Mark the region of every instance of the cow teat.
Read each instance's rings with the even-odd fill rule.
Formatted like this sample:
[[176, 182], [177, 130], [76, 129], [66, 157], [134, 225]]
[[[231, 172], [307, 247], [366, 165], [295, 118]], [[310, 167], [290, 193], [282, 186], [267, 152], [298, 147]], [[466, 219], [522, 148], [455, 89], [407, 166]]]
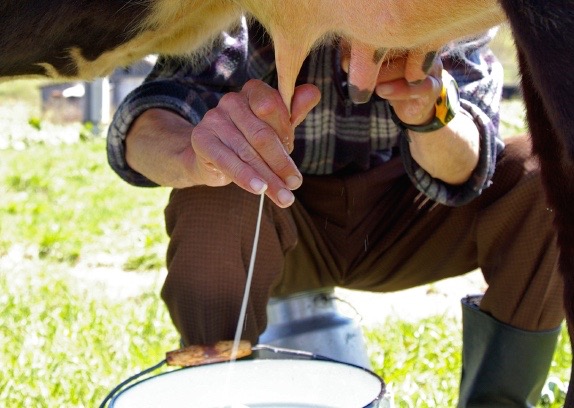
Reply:
[[286, 106], [290, 111], [297, 76], [305, 59], [315, 44], [319, 42], [323, 36], [331, 30], [327, 21], [325, 13], [322, 9], [322, 0], [304, 1], [298, 0], [272, 1], [250, 0], [242, 0], [241, 2], [251, 15], [263, 25], [273, 40], [279, 91]]
[[350, 46], [350, 57], [348, 73], [348, 82], [349, 96], [355, 105], [368, 102], [375, 88], [379, 71], [383, 60], [384, 54], [380, 49], [357, 41], [353, 41]]
[[290, 108], [296, 79], [302, 64], [312, 47], [327, 38], [334, 36], [348, 39], [352, 45], [352, 55], [349, 76], [351, 98], [358, 103], [367, 101], [375, 88], [377, 73], [381, 65], [383, 50], [393, 50], [408, 54], [404, 76], [410, 83], [425, 78], [423, 61], [429, 52], [435, 52], [454, 38], [475, 34], [487, 27], [501, 22], [501, 14], [496, 0], [477, 2], [455, 0], [444, 0], [444, 9], [456, 10], [459, 15], [467, 15], [469, 19], [453, 19], [449, 13], [436, 13], [436, 4], [427, 0], [415, 0], [407, 2], [395, 0], [234, 0], [265, 27], [274, 41], [280, 93], [287, 107]]

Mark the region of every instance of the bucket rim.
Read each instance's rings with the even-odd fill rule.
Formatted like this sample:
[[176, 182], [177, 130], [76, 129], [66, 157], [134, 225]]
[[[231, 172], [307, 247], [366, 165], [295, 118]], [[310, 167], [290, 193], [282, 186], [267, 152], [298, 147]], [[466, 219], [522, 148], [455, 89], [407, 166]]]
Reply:
[[[379, 407], [385, 396], [387, 391], [385, 382], [380, 376], [370, 369], [353, 364], [336, 360], [326, 357], [296, 350], [282, 349], [264, 345], [253, 346], [253, 350], [266, 350], [274, 353], [286, 355], [283, 357], [260, 357], [254, 358], [250, 356], [238, 360], [233, 364], [264, 364], [269, 361], [286, 361], [297, 364], [298, 360], [307, 362], [312, 361], [319, 363], [337, 364], [360, 370], [362, 372], [369, 375], [377, 381], [380, 386], [380, 390], [373, 400], [366, 405], [356, 408], [375, 408]], [[130, 390], [151, 380], [178, 372], [195, 369], [196, 370], [222, 364], [228, 364], [228, 361], [221, 361], [197, 366], [183, 367], [150, 376], [128, 385], [117, 392], [109, 402], [108, 408], [114, 408], [116, 403], [119, 398]]]

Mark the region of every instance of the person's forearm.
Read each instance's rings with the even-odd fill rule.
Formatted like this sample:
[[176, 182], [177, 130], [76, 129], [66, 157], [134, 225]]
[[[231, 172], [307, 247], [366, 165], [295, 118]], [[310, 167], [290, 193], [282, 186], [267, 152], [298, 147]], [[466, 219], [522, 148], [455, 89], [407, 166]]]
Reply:
[[191, 187], [188, 170], [193, 153], [191, 146], [190, 137], [193, 125], [178, 115], [170, 111], [159, 109], [150, 109], [138, 117], [131, 126], [126, 138], [126, 160], [130, 167], [160, 185], [178, 188]]
[[471, 118], [460, 111], [448, 125], [436, 131], [428, 133], [420, 133], [408, 130], [411, 143], [409, 144], [411, 155], [416, 162], [433, 177], [441, 180], [449, 184], [456, 185], [464, 183], [469, 179], [479, 160], [479, 131]]

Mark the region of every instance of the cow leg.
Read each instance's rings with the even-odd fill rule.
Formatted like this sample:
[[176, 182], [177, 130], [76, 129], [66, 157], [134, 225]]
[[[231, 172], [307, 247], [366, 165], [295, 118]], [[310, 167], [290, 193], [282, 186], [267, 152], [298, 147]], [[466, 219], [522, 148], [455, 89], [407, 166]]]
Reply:
[[544, 106], [547, 113], [547, 120], [551, 125], [560, 140], [562, 154], [566, 154], [569, 161], [574, 161], [574, 72], [573, 68], [574, 64], [574, 21], [573, 4], [571, 0], [500, 0], [511, 26], [516, 44], [522, 50], [524, 59], [530, 75], [532, 85], [537, 91], [540, 99], [537, 110]]
[[[571, 201], [574, 197], [574, 163], [564, 153], [564, 144], [552, 127], [545, 111], [539, 94], [534, 88], [532, 80], [527, 67], [523, 53], [519, 49], [519, 58], [522, 75], [523, 92], [527, 110], [527, 118], [532, 136], [533, 152], [539, 157], [541, 169], [541, 177], [544, 184], [549, 205], [554, 213], [554, 223], [557, 229], [558, 245], [560, 249], [559, 262], [559, 267], [564, 279], [564, 306], [571, 342], [574, 346], [574, 213]], [[571, 374], [570, 387], [568, 393], [566, 407], [574, 407], [574, 382]]]
[[[532, 137], [533, 153], [540, 158], [541, 175], [546, 191], [549, 206], [554, 212], [554, 223], [557, 229], [558, 243], [560, 250], [559, 266], [564, 279], [564, 304], [571, 344], [574, 338], [574, 208], [571, 202], [574, 198], [574, 73], [572, 69], [574, 58], [571, 50], [574, 45], [574, 16], [571, 12], [571, 2], [563, 1], [551, 1], [541, 2], [530, 0], [520, 1], [514, 0], [500, 0], [507, 14], [514, 34], [522, 77], [522, 85], [527, 114], [527, 119]], [[570, 385], [565, 406], [574, 408], [574, 379], [571, 372]]]

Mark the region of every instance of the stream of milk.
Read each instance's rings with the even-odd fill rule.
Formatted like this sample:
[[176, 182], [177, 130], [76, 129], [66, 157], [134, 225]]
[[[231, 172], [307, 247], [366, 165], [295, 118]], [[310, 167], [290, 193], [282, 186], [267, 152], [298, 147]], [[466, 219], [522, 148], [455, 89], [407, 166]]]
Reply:
[[229, 407], [247, 407], [236, 403], [233, 398], [232, 391], [230, 386], [240, 341], [245, 319], [250, 290], [251, 285], [259, 238], [263, 207], [265, 196], [265, 192], [263, 191], [260, 196], [260, 201], [251, 255], [244, 292], [240, 313], [234, 339], [229, 366], [227, 373], [226, 385], [227, 395], [229, 396], [228, 400], [233, 402]]

